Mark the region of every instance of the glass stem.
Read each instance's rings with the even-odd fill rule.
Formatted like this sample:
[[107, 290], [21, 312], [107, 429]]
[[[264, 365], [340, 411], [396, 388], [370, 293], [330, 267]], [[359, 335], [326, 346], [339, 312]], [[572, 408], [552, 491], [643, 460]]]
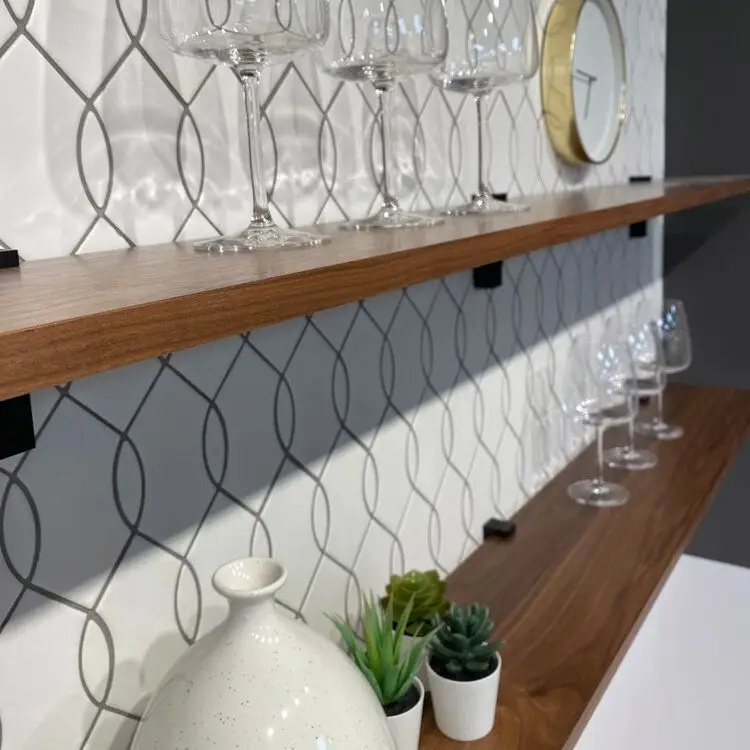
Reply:
[[376, 87], [379, 105], [379, 115], [381, 130], [381, 147], [382, 169], [381, 192], [382, 208], [388, 211], [397, 211], [399, 207], [397, 200], [389, 191], [388, 171], [391, 153], [391, 108], [392, 85], [380, 85]]
[[638, 417], [639, 409], [639, 398], [637, 394], [631, 396], [632, 399], [631, 410], [633, 414], [633, 418], [628, 422], [629, 438], [629, 451], [631, 455], [635, 452], [635, 423]]
[[597, 440], [597, 454], [598, 474], [596, 482], [600, 484], [604, 484], [604, 449], [603, 438], [604, 432], [601, 426], [596, 426]]
[[660, 390], [657, 395], [657, 412], [656, 423], [661, 424], [663, 423], [663, 395], [664, 391]]
[[490, 199], [490, 194], [489, 189], [485, 179], [485, 157], [484, 153], [485, 141], [486, 120], [484, 114], [484, 109], [483, 104], [484, 100], [484, 96], [476, 96], [475, 99], [477, 112], [478, 130], [478, 173], [479, 177], [478, 194], [478, 198]]
[[243, 88], [249, 150], [249, 162], [253, 195], [253, 207], [251, 223], [250, 227], [266, 227], [274, 225], [268, 207], [268, 197], [265, 183], [262, 156], [261, 131], [261, 118], [259, 100], [260, 71], [252, 71], [240, 71], [239, 76]]

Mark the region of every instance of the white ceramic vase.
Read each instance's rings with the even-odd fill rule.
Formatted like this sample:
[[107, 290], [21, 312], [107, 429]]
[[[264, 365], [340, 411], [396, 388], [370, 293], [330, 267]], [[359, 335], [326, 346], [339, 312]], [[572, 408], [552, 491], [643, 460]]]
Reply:
[[424, 686], [419, 678], [415, 678], [415, 683], [419, 691], [419, 701], [412, 709], [399, 715], [387, 718], [388, 725], [392, 736], [398, 750], [418, 750], [421, 730], [421, 723], [423, 711], [425, 692]]
[[130, 750], [246, 748], [297, 748], [301, 750], [330, 750], [359, 747], [387, 750], [395, 748], [386, 717], [372, 689], [347, 656], [336, 645], [301, 623], [277, 613], [273, 596], [287, 577], [283, 567], [271, 559], [249, 558], [230, 563], [219, 569], [213, 577], [214, 588], [231, 602], [227, 621], [198, 641], [176, 663], [149, 702]]
[[433, 670], [428, 660], [426, 667], [431, 687], [431, 695], [436, 723], [440, 731], [450, 739], [466, 742], [480, 739], [488, 735], [493, 729], [497, 707], [502, 661], [498, 653], [498, 663], [493, 673], [482, 679], [471, 682], [461, 682], [444, 678]]

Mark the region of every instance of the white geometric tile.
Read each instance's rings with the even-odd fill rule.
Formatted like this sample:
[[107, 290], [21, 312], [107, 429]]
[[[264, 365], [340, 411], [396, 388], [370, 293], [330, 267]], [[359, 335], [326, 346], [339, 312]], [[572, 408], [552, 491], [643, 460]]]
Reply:
[[7, 44], [10, 38], [17, 28], [9, 13], [5, 9], [0, 12], [0, 44], [3, 45]]
[[[78, 176], [75, 147], [77, 130], [84, 105], [63, 79], [36, 51], [26, 38], [22, 37], [15, 42], [0, 60], [0, 88], [4, 101], [12, 102], [14, 111], [24, 115], [4, 118], [0, 152], [0, 161], [7, 176], [0, 191], [3, 206], [2, 236], [5, 243], [20, 248], [25, 257], [47, 257], [72, 250], [96, 215], [86, 197]], [[28, 148], [18, 146], [27, 143]]]
[[[97, 611], [107, 624], [117, 664], [112, 675], [112, 683], [108, 697], [108, 703], [123, 710], [137, 710], [143, 700], [157, 685], [175, 659], [184, 651], [188, 644], [178, 625], [175, 615], [175, 593], [182, 563], [181, 559], [160, 549], [144, 539], [135, 539], [128, 549], [121, 564], [109, 583]], [[192, 637], [196, 611], [191, 613], [182, 612], [181, 623]], [[90, 649], [94, 639], [87, 639], [83, 645]]]
[[83, 92], [86, 96], [92, 96], [102, 80], [108, 75], [126, 50], [129, 41], [128, 36], [116, 13], [107, 4], [89, 3], [63, 3], [52, 0], [37, 0], [28, 28], [36, 40], [59, 66]]
[[208, 348], [192, 348], [172, 354], [169, 361], [170, 366], [204, 393], [211, 397], [217, 393], [222, 385], [228, 378], [227, 373], [231, 373], [232, 369], [244, 350], [242, 338], [233, 336], [210, 344]]
[[[124, 430], [135, 416], [143, 400], [148, 396], [162, 369], [160, 360], [149, 360], [79, 380], [71, 384], [69, 394], [82, 404], [119, 429]], [[113, 390], [119, 394], [116, 400], [110, 397]]]
[[[288, 480], [282, 480], [275, 485], [263, 514], [263, 520], [273, 544], [272, 554], [296, 570], [298, 574], [289, 580], [278, 598], [291, 609], [298, 610], [302, 607], [311, 581], [322, 556], [318, 545], [326, 535], [325, 522], [318, 529], [311, 521], [316, 503], [326, 504], [325, 491], [315, 492], [320, 488], [311, 478], [306, 476]], [[318, 541], [316, 545], [316, 535], [319, 531]]]
[[370, 521], [370, 513], [380, 510], [380, 494], [376, 482], [366, 482], [368, 458], [362, 447], [353, 441], [344, 441], [336, 447], [331, 460], [324, 470], [321, 480], [326, 488], [325, 499], [321, 498], [314, 506], [313, 526], [317, 529], [318, 538], [325, 539], [325, 548], [336, 560], [350, 568], [362, 543], [364, 532]]
[[[24, 534], [27, 551], [32, 544], [36, 554], [33, 581], [38, 586], [60, 595], [85, 582], [98, 579], [111, 568], [128, 536], [128, 530], [124, 525], [112, 500], [112, 468], [118, 437], [96, 419], [66, 400], [58, 409], [39, 440], [38, 449], [30, 453], [21, 470], [23, 486], [27, 489], [38, 524], [39, 538], [29, 538], [30, 527], [27, 514], [22, 512], [18, 517], [18, 534]], [[85, 599], [80, 602], [90, 607], [95, 601], [95, 587], [88, 587]], [[7, 503], [20, 500], [17, 492], [5, 499]], [[4, 532], [12, 537], [13, 527], [7, 527]], [[71, 512], [71, 502], [75, 507], [75, 512]]]
[[92, 706], [84, 691], [79, 677], [78, 650], [81, 631], [85, 621], [85, 613], [67, 605], [52, 602], [34, 592], [27, 592], [8, 627], [4, 628], [0, 642], [0, 661], [4, 675], [13, 675], [13, 679], [0, 679], [0, 704], [2, 708], [2, 739], [4, 747], [37, 750], [54, 747], [71, 748], [79, 746], [88, 724], [85, 720]]

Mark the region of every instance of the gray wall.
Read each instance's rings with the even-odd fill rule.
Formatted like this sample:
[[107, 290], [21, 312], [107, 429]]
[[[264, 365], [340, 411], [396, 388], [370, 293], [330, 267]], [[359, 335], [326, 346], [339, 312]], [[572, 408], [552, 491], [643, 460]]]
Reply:
[[[695, 174], [750, 174], [750, 100], [746, 94], [750, 68], [750, 43], [746, 35], [750, 22], [750, 6], [738, 0], [713, 0], [709, 5], [702, 0], [673, 0], [668, 7], [666, 150], [666, 170], [668, 177]], [[694, 354], [693, 366], [679, 378], [695, 384], [750, 389], [750, 361], [745, 322], [750, 316], [750, 297], [747, 293], [747, 280], [750, 275], [750, 255], [747, 251], [750, 234], [750, 200], [742, 198], [667, 218], [665, 244], [665, 295], [683, 299], [689, 312]], [[723, 562], [750, 567], [750, 552], [746, 531], [750, 522], [747, 489], [750, 479], [750, 442], [745, 443], [690, 545], [688, 553]]]
[[[705, 0], [678, 0], [670, 3], [668, 8], [667, 55], [666, 170], [667, 177], [722, 174], [750, 174], [750, 99], [747, 95], [747, 81], [750, 74], [750, 45], [747, 34], [750, 23], [750, 5], [734, 0], [713, 0], [707, 14]], [[723, 227], [738, 219], [741, 212], [750, 210], [750, 200], [741, 198], [669, 217], [666, 223], [665, 246], [665, 269], [667, 273], [703, 245]], [[727, 236], [738, 237], [737, 232]]]

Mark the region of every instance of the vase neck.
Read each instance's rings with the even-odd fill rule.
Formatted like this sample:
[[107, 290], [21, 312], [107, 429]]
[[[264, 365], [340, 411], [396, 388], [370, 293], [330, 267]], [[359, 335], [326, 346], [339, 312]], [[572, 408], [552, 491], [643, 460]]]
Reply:
[[248, 600], [229, 599], [230, 614], [234, 617], [253, 618], [261, 616], [265, 617], [274, 613], [276, 608], [275, 604], [275, 600], [272, 596], [267, 598], [248, 601]]
[[217, 570], [213, 578], [213, 584], [216, 590], [230, 602], [230, 620], [246, 622], [272, 617], [275, 613], [275, 604], [274, 595], [284, 583], [286, 576], [286, 571], [280, 564], [270, 559], [262, 558], [246, 558], [226, 564]]

